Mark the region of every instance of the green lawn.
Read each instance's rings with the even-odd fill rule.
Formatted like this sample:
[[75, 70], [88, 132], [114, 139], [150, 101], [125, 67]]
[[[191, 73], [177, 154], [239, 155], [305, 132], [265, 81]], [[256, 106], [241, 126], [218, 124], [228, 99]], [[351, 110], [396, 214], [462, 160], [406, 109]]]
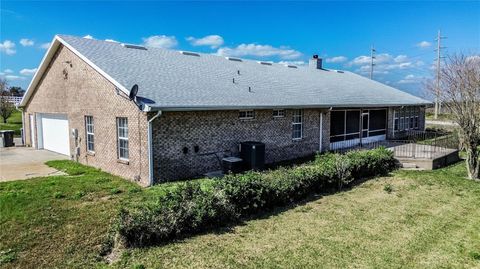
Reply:
[[[398, 171], [387, 177], [375, 178], [343, 192], [330, 195], [312, 197], [304, 203], [290, 208], [279, 208], [273, 213], [258, 216], [230, 229], [221, 229], [162, 246], [125, 251], [112, 266], [121, 268], [177, 268], [250, 268], [255, 267], [284, 268], [476, 268], [480, 267], [480, 183], [465, 179], [464, 163], [434, 171]], [[77, 268], [109, 267], [98, 254], [105, 239], [110, 223], [121, 204], [152, 199], [156, 193], [175, 187], [175, 182], [146, 189], [142, 189], [133, 184], [112, 175], [66, 161], [55, 161], [50, 165], [64, 169], [71, 175], [32, 179], [23, 181], [0, 183], [0, 266], [23, 268], [40, 267]]]
[[16, 136], [20, 136], [20, 130], [22, 127], [22, 112], [18, 110], [15, 110], [13, 114], [7, 119], [7, 123], [3, 123], [3, 117], [0, 117], [0, 130], [14, 130]]

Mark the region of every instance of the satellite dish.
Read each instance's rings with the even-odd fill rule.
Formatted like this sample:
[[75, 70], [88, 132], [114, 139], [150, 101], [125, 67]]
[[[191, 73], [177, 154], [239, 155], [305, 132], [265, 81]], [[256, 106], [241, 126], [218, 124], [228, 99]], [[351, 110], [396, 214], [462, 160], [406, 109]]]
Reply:
[[136, 99], [135, 98], [138, 92], [138, 86], [139, 85], [135, 84], [130, 91], [129, 96], [130, 100]]

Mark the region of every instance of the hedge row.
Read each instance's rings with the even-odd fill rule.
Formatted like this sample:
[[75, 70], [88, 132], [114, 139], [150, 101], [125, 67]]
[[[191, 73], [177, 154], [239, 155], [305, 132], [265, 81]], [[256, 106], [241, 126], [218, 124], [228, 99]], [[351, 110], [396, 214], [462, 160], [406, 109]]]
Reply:
[[180, 183], [177, 188], [158, 198], [157, 203], [146, 205], [139, 205], [122, 209], [115, 227], [115, 231], [123, 244], [128, 247], [139, 247], [157, 244], [179, 237], [200, 232], [204, 230], [227, 225], [257, 212], [271, 209], [277, 206], [283, 206], [302, 199], [313, 193], [318, 192], [327, 187], [341, 188], [355, 180], [364, 177], [385, 174], [395, 168], [395, 162], [391, 151], [381, 148], [368, 151], [353, 151], [344, 155], [331, 153], [320, 155], [313, 161], [303, 165], [263, 172], [247, 172], [243, 174], [229, 175], [217, 180], [207, 188], [203, 187], [197, 182]]

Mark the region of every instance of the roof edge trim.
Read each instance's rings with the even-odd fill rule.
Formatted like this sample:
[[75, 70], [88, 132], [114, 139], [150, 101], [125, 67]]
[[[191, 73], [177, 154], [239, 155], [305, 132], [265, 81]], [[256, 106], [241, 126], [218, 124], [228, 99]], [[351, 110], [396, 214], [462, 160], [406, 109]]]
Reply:
[[270, 106], [209, 106], [187, 107], [156, 107], [148, 106], [148, 108], [143, 110], [146, 112], [159, 111], [157, 110], [168, 111], [209, 111], [228, 110], [232, 110], [257, 109], [255, 110], [264, 109], [312, 109], [347, 108], [386, 108], [391, 107], [414, 106], [429, 106], [433, 103], [428, 103], [392, 104], [385, 104], [363, 105], [362, 104], [356, 105], [347, 104], [327, 105], [289, 105], [285, 106], [280, 105]]

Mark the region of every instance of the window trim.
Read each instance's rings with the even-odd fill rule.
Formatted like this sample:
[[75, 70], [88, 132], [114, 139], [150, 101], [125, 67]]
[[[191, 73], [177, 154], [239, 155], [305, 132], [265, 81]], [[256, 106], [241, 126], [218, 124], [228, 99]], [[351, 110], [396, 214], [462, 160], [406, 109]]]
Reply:
[[[415, 106], [411, 107], [407, 107], [399, 108], [394, 109], [394, 116], [393, 120], [394, 124], [393, 129], [394, 127], [394, 131], [399, 131], [418, 130], [419, 128], [419, 124], [420, 108]], [[396, 128], [395, 123], [396, 119], [400, 123], [398, 124], [398, 128]]]
[[[255, 111], [253, 110], [239, 110], [239, 118], [241, 120], [250, 120], [255, 119]], [[240, 114], [241, 113], [245, 113], [246, 116], [242, 117]], [[251, 116], [247, 116], [248, 113], [250, 113], [253, 115]]]
[[[93, 116], [89, 115], [87, 115], [83, 118], [85, 118], [85, 133], [86, 149], [88, 153], [95, 153], [95, 137], [94, 120]], [[93, 138], [93, 140], [91, 143], [93, 147], [93, 150], [90, 150], [89, 147], [89, 136], [90, 134]], [[88, 124], [89, 125], [91, 125], [92, 132], [89, 132]], [[88, 119], [92, 120], [91, 121], [90, 124]]]
[[[292, 140], [301, 140], [304, 138], [303, 127], [303, 109], [294, 109], [292, 115]], [[296, 125], [300, 125], [300, 137], [294, 137], [294, 126]], [[295, 122], [295, 117], [297, 116], [298, 118], [298, 116], [300, 117], [300, 121], [299, 122]], [[300, 112], [300, 115], [296, 115], [296, 112]]]
[[[272, 116], [273, 114], [273, 118], [284, 118], [286, 116], [286, 112], [285, 109], [273, 109]], [[282, 115], [275, 115], [275, 112], [280, 112], [282, 113], [278, 113]]]
[[[119, 160], [124, 161], [129, 161], [129, 150], [128, 125], [128, 118], [126, 117], [118, 117], [116, 118], [117, 132], [117, 156]], [[127, 153], [127, 158], [121, 156], [120, 151], [121, 153], [120, 148], [121, 148], [120, 143], [121, 140], [126, 141], [127, 141], [127, 145], [126, 149]], [[126, 127], [121, 127], [125, 129], [126, 129], [127, 136], [120, 137], [120, 120], [124, 120], [123, 119], [125, 120]]]

